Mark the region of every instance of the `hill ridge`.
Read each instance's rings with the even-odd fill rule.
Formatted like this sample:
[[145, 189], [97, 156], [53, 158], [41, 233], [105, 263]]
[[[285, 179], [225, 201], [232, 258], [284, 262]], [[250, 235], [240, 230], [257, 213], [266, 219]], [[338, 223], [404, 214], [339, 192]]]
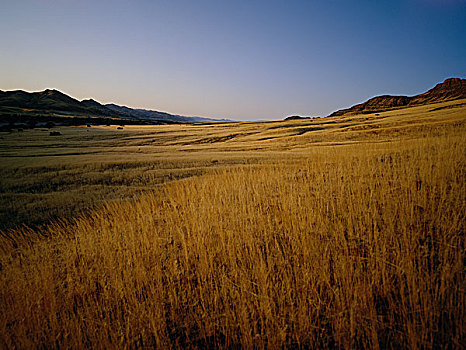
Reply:
[[150, 123], [177, 123], [206, 122], [229, 121], [226, 119], [216, 119], [200, 117], [189, 117], [151, 110], [132, 108], [111, 103], [109, 104], [102, 104], [92, 98], [84, 99], [80, 101], [56, 89], [47, 88], [46, 90], [35, 92], [28, 92], [21, 90], [0, 91], [0, 114], [8, 115], [13, 110], [15, 114], [24, 114], [26, 110], [32, 110], [41, 114], [46, 113], [50, 114], [65, 113], [75, 116], [114, 118], [129, 120], [142, 121]]
[[339, 116], [372, 113], [381, 112], [397, 108], [409, 107], [433, 103], [466, 98], [466, 79], [458, 78], [448, 78], [437, 84], [429, 90], [423, 93], [414, 96], [394, 95], [382, 95], [373, 97], [364, 102], [352, 106], [348, 108], [339, 110], [329, 115], [330, 116]]

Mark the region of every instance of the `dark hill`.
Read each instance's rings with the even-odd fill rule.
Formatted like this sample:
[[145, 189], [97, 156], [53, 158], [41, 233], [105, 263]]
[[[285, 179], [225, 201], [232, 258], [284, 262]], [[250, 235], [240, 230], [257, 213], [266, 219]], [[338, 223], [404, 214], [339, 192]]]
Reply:
[[36, 112], [61, 113], [70, 114], [80, 116], [95, 116], [122, 117], [113, 114], [102, 105], [92, 100], [85, 100], [81, 102], [57, 90], [48, 89], [43, 91], [29, 93], [21, 90], [11, 91], [0, 91], [0, 111], [7, 107], [22, 110], [32, 110]]
[[29, 93], [21, 90], [0, 92], [0, 106], [4, 106], [22, 108], [44, 110], [59, 110], [63, 111], [74, 110], [78, 110], [82, 111], [83, 107], [80, 102], [56, 90], [50, 90], [48, 89], [40, 92]]
[[21, 90], [9, 91], [0, 91], [0, 122], [15, 122], [14, 118], [18, 119], [31, 121], [34, 117], [40, 117], [42, 122], [48, 116], [55, 119], [59, 117], [64, 118], [68, 117], [83, 118], [102, 118], [122, 120], [128, 122], [157, 124], [164, 123], [175, 123], [206, 122], [221, 121], [215, 119], [196, 117], [188, 117], [150, 110], [137, 109], [111, 104], [104, 105], [92, 99], [88, 99], [79, 101], [57, 90], [48, 89], [43, 91], [30, 93]]
[[295, 116], [289, 116], [284, 119], [285, 121], [298, 120], [306, 119], [310, 119], [310, 117], [306, 117], [294, 115]]
[[349, 108], [340, 110], [333, 113], [329, 116], [336, 116], [360, 114], [380, 112], [390, 110], [396, 108], [411, 107], [413, 106], [446, 101], [466, 98], [466, 79], [456, 78], [450, 78], [438, 84], [433, 88], [426, 92], [415, 96], [395, 96], [385, 95], [372, 98], [365, 102], [353, 106]]

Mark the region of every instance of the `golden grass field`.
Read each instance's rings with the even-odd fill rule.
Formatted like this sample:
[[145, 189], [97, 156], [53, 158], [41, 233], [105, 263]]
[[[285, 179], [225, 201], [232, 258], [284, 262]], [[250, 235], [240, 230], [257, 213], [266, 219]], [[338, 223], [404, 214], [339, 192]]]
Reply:
[[46, 131], [34, 130], [0, 135], [1, 180], [0, 295], [0, 348], [133, 348], [137, 347], [180, 348], [335, 348], [465, 348], [465, 275], [466, 159], [466, 100], [462, 100], [373, 114], [295, 121], [129, 127], [57, 128], [63, 135], [52, 137]]

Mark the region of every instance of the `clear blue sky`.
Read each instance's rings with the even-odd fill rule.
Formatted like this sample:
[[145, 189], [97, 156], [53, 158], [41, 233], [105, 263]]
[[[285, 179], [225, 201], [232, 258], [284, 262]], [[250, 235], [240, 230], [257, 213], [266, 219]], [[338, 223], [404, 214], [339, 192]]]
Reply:
[[417, 94], [430, 88], [447, 77], [466, 77], [466, 0], [364, 0], [360, 1], [234, 0], [12, 0], [1, 0], [0, 12], [0, 90], [20, 89], [31, 91], [55, 88], [79, 99], [91, 97], [103, 103], [111, 102], [179, 114], [247, 120], [280, 119], [288, 115], [326, 115], [333, 111], [362, 101], [379, 94]]

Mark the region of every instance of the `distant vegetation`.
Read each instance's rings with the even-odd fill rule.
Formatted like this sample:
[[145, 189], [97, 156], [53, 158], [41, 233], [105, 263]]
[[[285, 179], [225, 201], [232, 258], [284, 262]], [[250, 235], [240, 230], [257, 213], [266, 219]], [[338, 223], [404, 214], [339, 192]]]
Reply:
[[[466, 310], [464, 290], [466, 207], [466, 99], [379, 113], [272, 122], [147, 126], [74, 128], [56, 128], [63, 134], [55, 138], [39, 130], [0, 134], [2, 222], [7, 222], [0, 234], [0, 347], [7, 348], [126, 348], [130, 347], [217, 348], [459, 348], [464, 347]], [[5, 229], [25, 222], [37, 225], [46, 223], [40, 218], [55, 218], [44, 227]]]
[[285, 121], [294, 120], [306, 119], [310, 119], [312, 117], [306, 117], [294, 115], [295, 116], [289, 116], [285, 118]]

